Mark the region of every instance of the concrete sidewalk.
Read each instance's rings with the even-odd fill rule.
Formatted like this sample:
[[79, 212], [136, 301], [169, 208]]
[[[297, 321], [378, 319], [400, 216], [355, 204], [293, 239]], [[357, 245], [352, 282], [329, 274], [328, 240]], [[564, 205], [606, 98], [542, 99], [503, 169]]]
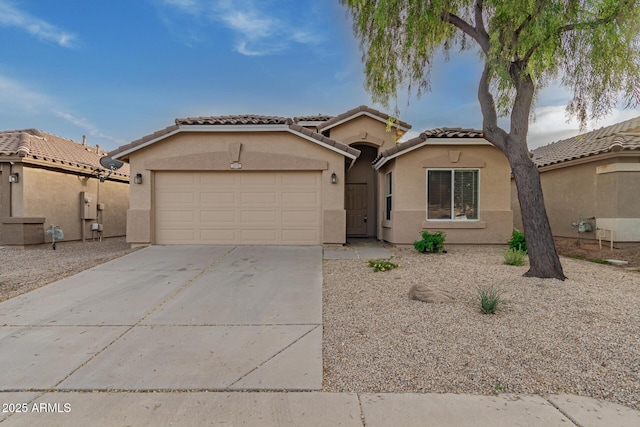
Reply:
[[220, 425], [239, 426], [351, 426], [355, 427], [412, 426], [474, 427], [481, 426], [506, 427], [520, 426], [567, 427], [637, 427], [640, 423], [640, 413], [625, 407], [588, 398], [564, 395], [548, 396], [503, 394], [498, 396], [479, 396], [448, 394], [364, 394], [309, 392], [146, 392], [46, 393], [38, 397], [36, 393], [0, 393], [1, 402], [17, 404], [24, 402], [24, 412], [0, 413], [0, 426], [58, 426], [73, 427], [96, 426], [207, 426]]

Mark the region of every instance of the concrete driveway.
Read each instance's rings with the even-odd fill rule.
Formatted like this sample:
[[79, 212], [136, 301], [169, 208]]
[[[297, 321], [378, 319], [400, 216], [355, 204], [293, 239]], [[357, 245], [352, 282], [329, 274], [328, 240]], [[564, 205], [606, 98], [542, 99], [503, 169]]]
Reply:
[[0, 391], [12, 392], [115, 390], [319, 390], [322, 384], [322, 247], [198, 246], [152, 246], [0, 304], [0, 387]]

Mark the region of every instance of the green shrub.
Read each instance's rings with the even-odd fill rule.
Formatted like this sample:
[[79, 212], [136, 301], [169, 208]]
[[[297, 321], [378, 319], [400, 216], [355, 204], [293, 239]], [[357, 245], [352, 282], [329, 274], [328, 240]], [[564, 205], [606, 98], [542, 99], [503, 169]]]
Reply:
[[368, 261], [368, 265], [374, 269], [374, 272], [383, 271], [387, 271], [398, 267], [398, 264], [392, 262], [388, 259], [380, 259], [376, 260], [370, 260]]
[[417, 251], [422, 252], [426, 252], [437, 253], [443, 250], [445, 238], [446, 234], [442, 231], [437, 231], [433, 233], [430, 233], [426, 231], [421, 232], [422, 240], [414, 241], [414, 247]]
[[504, 263], [508, 265], [520, 266], [524, 265], [525, 261], [526, 251], [514, 248], [510, 248], [504, 252]]
[[511, 239], [508, 242], [509, 247], [515, 249], [519, 249], [525, 252], [527, 252], [527, 246], [524, 233], [523, 233], [518, 230], [514, 229], [512, 235]]
[[503, 302], [501, 298], [500, 291], [493, 286], [486, 288], [478, 288], [478, 292], [480, 297], [480, 305], [481, 311], [485, 314], [494, 314], [498, 306]]

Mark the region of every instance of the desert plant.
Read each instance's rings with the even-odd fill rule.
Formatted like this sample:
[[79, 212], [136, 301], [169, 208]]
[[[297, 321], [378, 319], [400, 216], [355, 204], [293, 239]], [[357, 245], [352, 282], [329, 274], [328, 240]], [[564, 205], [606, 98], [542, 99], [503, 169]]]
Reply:
[[417, 251], [422, 252], [426, 252], [437, 253], [443, 250], [445, 238], [446, 234], [442, 231], [437, 231], [433, 233], [430, 233], [426, 231], [421, 231], [422, 240], [414, 241], [414, 247]]
[[504, 263], [508, 265], [520, 266], [524, 265], [525, 261], [526, 251], [519, 249], [514, 248], [510, 248], [504, 252]]
[[481, 288], [483, 287], [478, 287], [478, 291], [480, 298], [480, 305], [481, 311], [485, 314], [494, 314], [498, 306], [503, 302], [501, 298], [501, 294], [499, 290], [493, 286]]
[[524, 233], [523, 233], [516, 229], [514, 229], [512, 235], [511, 239], [507, 242], [510, 248], [517, 249], [527, 252], [527, 246]]
[[398, 264], [392, 262], [388, 259], [379, 259], [375, 260], [370, 260], [368, 261], [368, 265], [374, 269], [374, 272], [383, 271], [387, 271], [398, 267]]

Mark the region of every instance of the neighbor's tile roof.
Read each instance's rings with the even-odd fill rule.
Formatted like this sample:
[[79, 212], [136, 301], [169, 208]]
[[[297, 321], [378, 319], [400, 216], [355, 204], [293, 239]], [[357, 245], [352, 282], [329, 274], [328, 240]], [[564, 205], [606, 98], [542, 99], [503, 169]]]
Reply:
[[611, 151], [630, 150], [640, 150], [640, 117], [639, 117], [610, 126], [601, 128], [594, 131], [563, 140], [558, 141], [532, 150], [533, 156], [533, 161], [540, 167]]
[[318, 141], [336, 148], [357, 157], [360, 153], [360, 151], [326, 137], [297, 124], [297, 120], [316, 120], [324, 118], [329, 116], [302, 116], [294, 119], [276, 116], [248, 115], [231, 115], [227, 116], [216, 116], [189, 118], [177, 118], [174, 125], [158, 131], [122, 146], [110, 152], [111, 157], [117, 155], [156, 139], [170, 134], [181, 129], [188, 131], [188, 126], [200, 126], [267, 125], [285, 125], [291, 130], [301, 133]]
[[[392, 117], [387, 114], [382, 112], [364, 105], [360, 105], [362, 106], [357, 107], [330, 119], [320, 125], [319, 128], [320, 131], [329, 128], [338, 123], [349, 118], [357, 115], [363, 113], [368, 113], [381, 119], [385, 121]], [[396, 126], [401, 128], [410, 129], [411, 125], [405, 122], [399, 120], [394, 122]]]
[[[105, 169], [99, 164], [99, 159], [107, 154], [106, 152], [97, 148], [73, 141], [69, 139], [43, 132], [36, 129], [28, 129], [24, 130], [0, 131], [0, 156], [18, 156], [27, 162], [31, 159], [44, 161], [58, 167], [72, 166], [76, 168], [86, 169], [88, 173]], [[122, 168], [113, 173], [113, 175], [129, 178], [129, 165], [125, 164]]]
[[423, 143], [428, 139], [435, 138], [484, 138], [483, 132], [475, 129], [451, 128], [435, 128], [437, 129], [428, 130], [423, 132], [418, 136], [410, 140], [398, 144], [393, 147], [381, 152], [374, 160], [371, 164], [376, 164], [383, 158], [388, 157], [409, 149]]

